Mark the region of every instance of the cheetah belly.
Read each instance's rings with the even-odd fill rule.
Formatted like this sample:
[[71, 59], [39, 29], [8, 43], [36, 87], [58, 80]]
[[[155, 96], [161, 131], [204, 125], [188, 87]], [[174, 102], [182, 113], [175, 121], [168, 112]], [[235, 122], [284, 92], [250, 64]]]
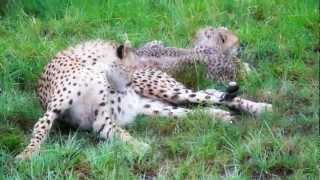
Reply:
[[99, 107], [98, 103], [102, 100], [97, 97], [98, 91], [99, 89], [103, 89], [103, 87], [98, 85], [91, 84], [91, 88], [86, 89], [86, 91], [84, 91], [82, 96], [75, 102], [74, 103], [71, 108], [67, 110], [65, 114], [65, 118], [62, 120], [74, 127], [76, 127], [82, 130], [92, 130], [92, 125], [96, 118], [94, 111]]
[[117, 112], [117, 121], [118, 125], [123, 126], [129, 124], [134, 121], [136, 117], [139, 113], [140, 108], [142, 105], [141, 106], [142, 101], [142, 97], [141, 97], [132, 90], [132, 91], [129, 90], [126, 95], [122, 96], [122, 99], [120, 104], [119, 102], [119, 107], [121, 107], [121, 112]]
[[83, 102], [79, 102], [67, 111], [66, 112], [66, 118], [62, 119], [71, 125], [71, 126], [76, 127], [82, 130], [90, 130], [92, 129], [92, 125], [94, 121], [95, 117], [94, 114], [94, 110], [95, 106], [85, 101], [80, 100]]

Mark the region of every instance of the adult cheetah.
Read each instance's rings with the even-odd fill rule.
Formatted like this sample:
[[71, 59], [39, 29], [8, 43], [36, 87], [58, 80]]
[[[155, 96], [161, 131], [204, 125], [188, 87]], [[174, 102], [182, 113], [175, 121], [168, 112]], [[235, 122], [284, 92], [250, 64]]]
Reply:
[[[22, 159], [28, 158], [34, 153], [39, 151], [41, 145], [47, 136], [54, 122], [59, 118], [81, 129], [90, 130], [95, 132], [103, 138], [107, 139], [117, 136], [123, 141], [132, 145], [139, 150], [141, 146], [147, 148], [148, 145], [133, 138], [121, 126], [132, 122], [137, 114], [142, 114], [154, 116], [160, 116], [179, 117], [184, 116], [191, 111], [185, 108], [173, 106], [167, 102], [156, 100], [150, 97], [158, 97], [169, 98], [178, 102], [186, 100], [204, 102], [202, 101], [222, 102], [232, 99], [235, 95], [236, 87], [228, 88], [228, 93], [212, 94], [204, 92], [194, 92], [187, 89], [173, 79], [157, 70], [147, 70], [141, 72], [128, 68], [127, 63], [135, 61], [136, 56], [128, 45], [122, 45], [118, 46], [114, 43], [107, 41], [97, 40], [82, 43], [61, 52], [56, 55], [46, 67], [39, 81], [39, 86], [37, 92], [40, 98], [41, 103], [45, 111], [44, 115], [38, 120], [34, 127], [30, 144], [16, 157]], [[233, 118], [229, 112], [216, 108], [212, 107], [205, 110], [209, 114], [222, 120], [229, 121]], [[148, 94], [140, 92], [145, 84], [148, 87], [155, 87], [154, 90], [160, 94], [152, 93], [149, 89]], [[168, 87], [170, 87], [170, 91], [164, 93], [162, 90]], [[174, 94], [168, 93], [172, 90]], [[145, 96], [140, 95], [139, 92], [145, 95]]]

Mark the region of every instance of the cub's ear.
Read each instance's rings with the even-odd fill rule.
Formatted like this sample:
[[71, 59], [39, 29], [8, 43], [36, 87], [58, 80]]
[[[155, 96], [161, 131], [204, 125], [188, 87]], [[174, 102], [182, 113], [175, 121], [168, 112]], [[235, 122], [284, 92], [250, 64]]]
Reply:
[[125, 46], [124, 45], [119, 45], [121, 46], [118, 46], [117, 51], [117, 55], [120, 59], [124, 59], [123, 58], [125, 55], [124, 50], [125, 52]]
[[222, 43], [225, 43], [227, 41], [227, 37], [225, 33], [221, 32], [219, 32], [219, 36], [220, 38]]

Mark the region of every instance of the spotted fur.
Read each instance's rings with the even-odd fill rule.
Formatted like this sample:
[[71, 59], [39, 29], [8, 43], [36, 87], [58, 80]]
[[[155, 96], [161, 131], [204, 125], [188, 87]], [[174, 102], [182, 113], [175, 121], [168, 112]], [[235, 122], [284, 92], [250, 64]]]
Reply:
[[244, 66], [247, 67], [249, 65], [241, 63], [237, 57], [239, 48], [239, 39], [235, 34], [225, 28], [220, 28], [206, 27], [198, 30], [191, 44], [191, 48], [185, 48], [165, 47], [163, 43], [159, 41], [153, 41], [146, 44], [137, 49], [136, 54], [139, 58], [139, 62], [136, 62], [136, 66], [143, 67], [151, 67], [156, 68], [171, 74], [181, 70], [183, 66], [197, 62], [205, 64], [207, 68], [207, 77], [214, 80], [225, 81], [235, 80], [238, 75], [242, 74]]
[[[157, 71], [147, 71], [151, 74], [144, 74], [133, 69], [128, 66], [136, 57], [127, 45], [122, 46], [118, 46], [114, 43], [108, 41], [96, 40], [82, 43], [58, 53], [45, 68], [43, 73], [39, 81], [39, 86], [37, 90], [42, 105], [45, 110], [44, 114], [37, 122], [34, 127], [30, 144], [16, 157], [22, 159], [28, 158], [34, 153], [39, 151], [41, 145], [46, 138], [54, 122], [58, 119], [65, 121], [72, 125], [85, 130], [91, 130], [95, 132], [103, 138], [109, 139], [115, 136], [139, 149], [141, 147], [148, 147], [148, 145], [135, 139], [121, 127], [133, 121], [138, 114], [142, 114], [154, 116], [182, 117], [187, 115], [191, 110], [185, 108], [173, 106], [169, 102], [164, 101], [166, 96], [162, 89], [170, 88], [174, 91], [176, 83], [176, 88], [181, 86], [170, 77], [158, 77], [161, 73]], [[143, 96], [147, 94], [138, 91], [141, 87], [138, 81], [144, 82], [145, 76], [151, 79], [155, 90], [154, 97], [159, 97], [160, 101], [146, 96]], [[229, 122], [233, 118], [229, 112], [213, 107], [205, 110], [208, 113], [213, 116]], [[184, 93], [189, 97], [201, 99], [196, 95]], [[163, 80], [171, 84], [161, 84]], [[168, 98], [172, 98], [172, 95], [168, 92]], [[219, 101], [223, 101], [224, 96], [222, 95]], [[159, 79], [159, 83], [156, 83], [155, 79]]]

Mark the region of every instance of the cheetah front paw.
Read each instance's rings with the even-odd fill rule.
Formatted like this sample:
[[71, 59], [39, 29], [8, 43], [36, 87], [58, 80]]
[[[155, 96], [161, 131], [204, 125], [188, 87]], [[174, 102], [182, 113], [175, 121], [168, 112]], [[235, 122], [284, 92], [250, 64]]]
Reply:
[[151, 150], [151, 146], [148, 144], [141, 141], [135, 140], [134, 142], [130, 143], [132, 147], [133, 151], [135, 154], [142, 155], [142, 156], [147, 153]]

